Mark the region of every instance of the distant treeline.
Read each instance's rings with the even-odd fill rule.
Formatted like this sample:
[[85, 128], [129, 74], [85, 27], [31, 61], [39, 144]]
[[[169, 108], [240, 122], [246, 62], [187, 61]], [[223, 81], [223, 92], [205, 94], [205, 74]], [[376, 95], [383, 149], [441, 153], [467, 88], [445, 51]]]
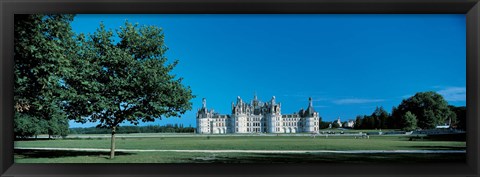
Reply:
[[[458, 106], [448, 105], [447, 101], [439, 94], [434, 92], [419, 92], [413, 96], [404, 100], [397, 106], [392, 108], [392, 113], [390, 114], [385, 111], [383, 107], [377, 107], [371, 115], [357, 115], [354, 126], [355, 129], [400, 129], [408, 131], [419, 129], [432, 129], [440, 125], [446, 125], [452, 128], [466, 130], [466, 106]], [[334, 128], [339, 126], [334, 124]]]
[[[116, 133], [124, 134], [129, 133], [194, 133], [194, 128], [190, 126], [186, 127], [183, 126], [183, 124], [166, 124], [168, 125], [161, 126], [157, 125], [143, 126], [122, 126], [117, 128]], [[72, 134], [111, 134], [111, 129], [93, 127], [89, 127], [87, 128], [69, 128], [69, 133]]]

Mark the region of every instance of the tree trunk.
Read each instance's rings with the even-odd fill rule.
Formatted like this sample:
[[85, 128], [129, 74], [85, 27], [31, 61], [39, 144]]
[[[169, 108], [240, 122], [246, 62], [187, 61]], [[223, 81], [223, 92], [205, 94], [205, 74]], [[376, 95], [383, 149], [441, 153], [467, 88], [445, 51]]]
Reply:
[[111, 142], [111, 146], [110, 159], [113, 159], [115, 155], [115, 135], [116, 127], [113, 127], [112, 129]]

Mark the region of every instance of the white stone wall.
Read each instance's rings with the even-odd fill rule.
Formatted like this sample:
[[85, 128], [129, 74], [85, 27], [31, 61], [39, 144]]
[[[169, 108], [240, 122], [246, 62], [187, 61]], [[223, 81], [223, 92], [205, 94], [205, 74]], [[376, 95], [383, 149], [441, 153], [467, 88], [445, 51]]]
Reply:
[[235, 115], [236, 119], [236, 125], [239, 125], [235, 127], [236, 129], [236, 133], [247, 133], [247, 116], [244, 114], [238, 114], [240, 115]]
[[211, 133], [214, 134], [223, 134], [227, 133], [227, 118], [212, 118], [211, 121]]
[[211, 122], [209, 118], [197, 118], [197, 133], [202, 134], [210, 134], [211, 132], [211, 125], [210, 121]]
[[318, 132], [319, 128], [319, 119], [317, 114], [312, 117], [300, 118], [301, 117], [293, 118], [284, 118], [279, 114], [274, 114], [266, 116], [252, 115], [248, 116], [245, 114], [240, 114], [230, 117], [232, 118], [197, 118], [197, 132], [201, 134], [213, 134], [236, 133], [290, 133], [313, 132]]

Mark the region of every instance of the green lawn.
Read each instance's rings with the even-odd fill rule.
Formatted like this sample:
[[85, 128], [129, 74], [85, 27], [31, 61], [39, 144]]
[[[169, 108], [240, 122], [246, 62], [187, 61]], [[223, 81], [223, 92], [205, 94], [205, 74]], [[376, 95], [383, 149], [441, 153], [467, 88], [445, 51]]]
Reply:
[[21, 150], [15, 152], [15, 163], [409, 163], [422, 163], [465, 162], [466, 154], [374, 154], [340, 154], [318, 153], [290, 154], [269, 154], [247, 153], [205, 153], [175, 152], [144, 152], [122, 153], [117, 152], [115, 159], [109, 159], [109, 152], [78, 152], [56, 151], [31, 151]]
[[[116, 159], [108, 159], [109, 152], [52, 151], [48, 150], [15, 150], [15, 163], [22, 163], [245, 163], [281, 163], [312, 162], [316, 163], [331, 162], [341, 163], [384, 162], [440, 162], [444, 161], [465, 162], [465, 153], [457, 154], [453, 153], [447, 154], [341, 154], [319, 153], [287, 154], [239, 153], [215, 153], [181, 152], [116, 152]], [[345, 137], [323, 136], [312, 137], [308, 136], [196, 136], [192, 137], [154, 137], [147, 138], [129, 137], [117, 138], [116, 149], [146, 149], [173, 150], [177, 149], [186, 150], [466, 150], [466, 142], [458, 141], [409, 141], [409, 137], [401, 136], [372, 136], [368, 139], [356, 139], [350, 136]], [[108, 149], [110, 145], [110, 138], [86, 138], [81, 139], [34, 140], [30, 141], [15, 141], [15, 147], [46, 147], [69, 148], [99, 148]]]
[[[266, 137], [262, 136], [213, 136], [207, 137], [203, 136], [199, 137], [173, 137], [139, 138], [116, 138], [116, 149], [158, 149], [173, 150], [171, 149], [194, 150], [417, 150], [415, 149], [429, 150], [465, 149], [467, 142], [451, 141], [408, 141], [408, 137], [396, 136], [372, 136], [368, 139], [356, 139], [352, 137], [337, 137], [329, 136], [327, 139], [325, 136], [309, 137], [270, 136]], [[15, 141], [15, 147], [50, 147], [73, 148], [110, 148], [110, 138], [95, 138], [93, 139], [68, 139], [48, 140], [26, 141]]]

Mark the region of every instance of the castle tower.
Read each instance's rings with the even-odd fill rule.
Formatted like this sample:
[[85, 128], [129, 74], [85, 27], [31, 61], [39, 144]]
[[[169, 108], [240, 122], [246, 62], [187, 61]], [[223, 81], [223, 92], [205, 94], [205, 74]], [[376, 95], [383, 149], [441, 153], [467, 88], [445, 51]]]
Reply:
[[309, 104], [303, 115], [305, 118], [305, 127], [304, 132], [314, 132], [318, 131], [318, 114], [314, 109], [313, 105], [313, 101], [311, 97], [309, 97]]
[[252, 105], [254, 106], [258, 106], [258, 99], [256, 94], [255, 92], [254, 97], [252, 101]]
[[196, 118], [197, 124], [197, 128], [196, 132], [200, 134], [210, 133], [211, 131], [209, 127], [210, 127], [210, 118], [212, 113], [208, 111], [207, 107], [206, 106], [206, 98], [202, 98], [202, 107], [198, 110]]

